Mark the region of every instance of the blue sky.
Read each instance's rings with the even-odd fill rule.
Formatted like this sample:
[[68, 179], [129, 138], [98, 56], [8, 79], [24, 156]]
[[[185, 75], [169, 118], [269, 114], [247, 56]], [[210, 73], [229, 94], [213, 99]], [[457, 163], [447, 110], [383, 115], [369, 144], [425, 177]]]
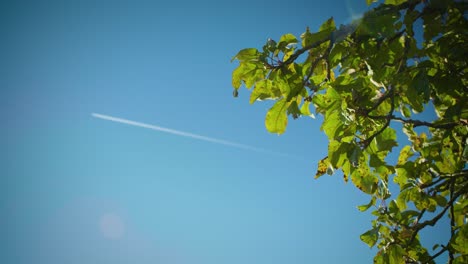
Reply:
[[[326, 137], [319, 131], [320, 121], [307, 118], [291, 121], [284, 136], [271, 135], [264, 128], [264, 118], [269, 103], [248, 104], [248, 90], [242, 89], [238, 99], [232, 98], [231, 73], [236, 65], [229, 60], [244, 47], [261, 47], [267, 38], [277, 39], [284, 33], [301, 34], [308, 25], [313, 30], [332, 15], [341, 24], [366, 9], [365, 1], [203, 1], [13, 1], [0, 3], [0, 28], [2, 35], [0, 71], [1, 142], [4, 150], [1, 155], [2, 181], [0, 185], [0, 263], [191, 263], [270, 263], [370, 263], [375, 252], [359, 241], [359, 235], [370, 228], [371, 215], [358, 212], [356, 205], [367, 203], [369, 199], [350, 184], [345, 184], [339, 175], [313, 180], [316, 164], [326, 153]], [[93, 118], [90, 113], [99, 113], [229, 141], [290, 155], [286, 156], [251, 151]]]

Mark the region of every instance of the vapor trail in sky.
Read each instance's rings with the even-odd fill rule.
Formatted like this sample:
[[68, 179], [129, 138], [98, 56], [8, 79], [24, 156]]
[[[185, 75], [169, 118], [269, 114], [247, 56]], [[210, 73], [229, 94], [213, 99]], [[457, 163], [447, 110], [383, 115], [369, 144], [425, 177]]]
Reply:
[[120, 123], [135, 126], [176, 135], [196, 139], [206, 141], [213, 143], [224, 145], [237, 148], [253, 151], [276, 155], [285, 156], [290, 156], [292, 155], [281, 153], [275, 152], [247, 145], [237, 143], [225, 140], [204, 136], [182, 131], [172, 129], [158, 126], [130, 120], [111, 116], [97, 113], [92, 113], [91, 115], [96, 118]]

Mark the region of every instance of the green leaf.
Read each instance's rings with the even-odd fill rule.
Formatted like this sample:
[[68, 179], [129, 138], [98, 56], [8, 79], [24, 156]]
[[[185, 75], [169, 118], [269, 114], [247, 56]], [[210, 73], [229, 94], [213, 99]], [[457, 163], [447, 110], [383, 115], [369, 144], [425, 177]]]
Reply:
[[294, 119], [298, 118], [301, 114], [301, 112], [298, 105], [296, 101], [292, 101], [289, 106], [287, 110], [287, 114], [290, 115], [292, 115]]
[[437, 205], [441, 207], [445, 207], [447, 204], [447, 199], [443, 196], [440, 195], [436, 195], [434, 198], [437, 203]]
[[298, 42], [296, 37], [292, 34], [288, 33], [289, 34], [286, 34], [282, 36], [281, 37], [279, 43], [283, 43], [282, 42], [287, 44], [296, 43]]
[[468, 263], [468, 255], [462, 255], [457, 257], [456, 257], [453, 262], [453, 264], [464, 264]]
[[428, 101], [430, 96], [430, 88], [427, 73], [425, 70], [420, 70], [413, 79], [413, 80], [411, 84], [416, 90], [419, 97], [420, 95], [422, 102], [424, 102], [424, 103]]
[[398, 146], [398, 145], [396, 141], [396, 131], [393, 129], [389, 127], [388, 126], [385, 130], [376, 137], [376, 141], [377, 149], [380, 151], [391, 151], [393, 147]]
[[256, 60], [258, 59], [260, 54], [258, 50], [254, 48], [249, 48], [239, 51], [231, 60], [231, 62], [235, 60], [244, 61]]
[[465, 223], [465, 217], [468, 217], [468, 199], [464, 199], [459, 201], [454, 204], [454, 218], [456, 226], [463, 226]]
[[289, 106], [290, 103], [288, 102], [284, 99], [282, 99], [274, 104], [273, 106], [267, 113], [265, 121], [265, 125], [267, 129], [270, 133], [275, 133], [280, 134], [284, 133], [287, 125], [288, 120], [287, 115], [287, 110]]
[[310, 106], [311, 102], [309, 101], [305, 101], [302, 105], [300, 109], [301, 114], [307, 116], [312, 117], [310, 118], [315, 118], [314, 113], [313, 115], [310, 111]]
[[369, 169], [366, 164], [360, 164], [360, 165], [357, 170], [354, 171], [351, 176], [351, 179], [354, 185], [359, 189], [364, 192], [368, 194], [374, 194], [377, 188], [378, 179], [375, 175], [370, 172]]
[[[409, 0], [385, 0], [385, 4], [394, 5], [399, 5], [408, 1]], [[370, 0], [366, 0], [368, 1]]]
[[339, 110], [335, 110], [331, 112], [326, 113], [325, 120], [323, 123], [321, 128], [330, 139], [337, 139], [338, 135], [343, 131], [343, 128], [344, 124], [341, 119], [342, 119], [341, 113]]
[[319, 31], [315, 33], [310, 33], [310, 31], [306, 30], [306, 32], [301, 35], [302, 41], [303, 46], [305, 47], [321, 41], [323, 41], [329, 38], [331, 33], [336, 29], [335, 23], [333, 19], [334, 18], [330, 18], [320, 26]]
[[464, 224], [459, 230], [455, 236], [454, 240], [451, 244], [452, 247], [456, 250], [462, 254], [468, 254], [468, 224]]
[[382, 250], [380, 250], [376, 255], [374, 258], [374, 264], [387, 264], [388, 262], [388, 257], [386, 253]]
[[301, 44], [302, 44], [303, 47], [307, 46], [311, 44], [311, 40], [312, 34], [310, 31], [309, 27], [307, 27], [305, 32], [300, 35], [302, 36], [300, 36], [302, 40]]
[[255, 82], [264, 78], [265, 77], [265, 73], [263, 69], [259, 68], [258, 69], [258, 65], [251, 63], [245, 62], [241, 62], [239, 66], [233, 71], [232, 78], [232, 84], [234, 88], [238, 89], [241, 85], [242, 81], [244, 82], [246, 87], [248, 88], [252, 87], [255, 83]]
[[369, 5], [374, 2], [377, 2], [377, 0], [366, 0], [367, 5]]
[[401, 210], [405, 210], [407, 208], [407, 204], [410, 199], [410, 197], [411, 191], [408, 189], [404, 189], [406, 190], [401, 191], [398, 195], [396, 202], [398, 206]]
[[329, 160], [333, 167], [338, 168], [340, 168], [348, 159], [348, 153], [352, 150], [353, 146], [353, 144], [337, 141], [339, 140], [331, 140], [328, 147], [328, 154]]
[[358, 210], [362, 212], [368, 210], [371, 206], [375, 205], [375, 201], [376, 201], [375, 197], [373, 196], [371, 200], [368, 204], [357, 206]]
[[253, 104], [256, 100], [275, 99], [280, 97], [281, 93], [279, 89], [273, 86], [273, 82], [270, 80], [261, 80], [256, 83], [254, 88], [250, 96], [250, 101], [249, 99], [250, 104]]
[[399, 20], [400, 14], [396, 11], [391, 11], [389, 8], [389, 11], [382, 14], [375, 12], [371, 12], [365, 13], [363, 18], [356, 31], [358, 35], [363, 36], [381, 37], [391, 36], [395, 34], [395, 29], [394, 24]]
[[321, 31], [330, 32], [336, 29], [335, 23], [333, 17], [330, 18], [320, 26], [319, 31]]
[[389, 246], [387, 250], [388, 251], [389, 263], [390, 264], [404, 264], [405, 262], [403, 256], [405, 255], [405, 251], [404, 250], [400, 245], [396, 244], [393, 244]]
[[247, 72], [255, 69], [255, 65], [243, 63], [242, 63], [233, 71], [232, 76], [232, 84], [235, 89], [236, 89], [240, 88], [243, 75]]
[[407, 145], [405, 146], [404, 146], [400, 152], [400, 153], [397, 164], [399, 165], [406, 164], [406, 163], [411, 156], [415, 154], [411, 151], [411, 146]]
[[370, 247], [373, 247], [376, 243], [379, 237], [379, 227], [376, 227], [364, 233], [360, 236], [360, 239]]
[[347, 51], [347, 47], [345, 45], [341, 44], [335, 44], [330, 52], [329, 59], [331, 65], [329, 66], [333, 67], [336, 67], [341, 60], [343, 58]]
[[411, 110], [410, 112], [409, 108], [402, 104], [400, 107], [400, 111], [403, 116], [407, 118], [411, 117]]
[[[292, 34], [289, 33], [282, 36], [281, 36], [280, 40], [277, 45], [278, 51], [282, 51], [285, 52], [289, 50], [287, 47], [292, 44], [296, 44], [298, 41], [296, 37]], [[291, 54], [288, 55], [289, 56], [285, 56], [284, 60], [286, 60]], [[286, 55], [288, 54], [284, 54]]]
[[413, 84], [407, 85], [403, 85], [406, 95], [405, 93], [404, 99], [412, 108], [414, 112], [420, 113], [422, 112], [424, 108], [423, 103], [423, 97], [418, 93], [417, 85]]

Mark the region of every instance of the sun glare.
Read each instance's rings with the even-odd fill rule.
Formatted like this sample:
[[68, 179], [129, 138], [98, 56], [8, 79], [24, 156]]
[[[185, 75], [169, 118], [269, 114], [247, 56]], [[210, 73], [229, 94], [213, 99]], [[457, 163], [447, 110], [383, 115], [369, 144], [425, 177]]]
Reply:
[[101, 234], [105, 237], [113, 240], [122, 238], [125, 232], [125, 226], [123, 221], [121, 217], [117, 215], [110, 213], [106, 213], [108, 214], [103, 214], [100, 218], [99, 222], [99, 226]]

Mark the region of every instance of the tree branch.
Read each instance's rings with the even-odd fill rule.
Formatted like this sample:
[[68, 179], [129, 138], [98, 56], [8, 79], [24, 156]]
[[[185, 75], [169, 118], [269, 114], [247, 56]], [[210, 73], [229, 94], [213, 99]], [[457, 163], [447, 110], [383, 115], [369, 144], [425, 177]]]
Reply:
[[440, 178], [436, 180], [429, 183], [419, 185], [419, 188], [422, 189], [430, 187], [437, 184], [438, 183], [444, 180], [443, 176], [442, 178], [441, 176]]
[[303, 81], [303, 85], [306, 85], [311, 76], [312, 76], [313, 72], [315, 69], [319, 61], [321, 61], [323, 58], [323, 56], [320, 56], [316, 58], [312, 63], [312, 65], [307, 75]]
[[[419, 188], [424, 189], [435, 185], [444, 180], [446, 180], [450, 179], [450, 181], [451, 184], [453, 180], [458, 178], [460, 177], [464, 177], [468, 176], [468, 170], [463, 170], [461, 171], [449, 174], [444, 174], [440, 175], [436, 173], [432, 174], [433, 178], [438, 178], [438, 179], [429, 183], [427, 183], [419, 185]], [[438, 188], [441, 186], [446, 185], [449, 181], [446, 181], [430, 190], [433, 190]], [[428, 171], [431, 172], [431, 170]]]
[[[407, 124], [412, 124], [414, 127], [425, 126], [433, 128], [448, 129], [450, 129], [458, 125], [468, 125], [468, 122], [464, 121], [465, 120], [460, 120], [460, 122], [453, 122], [445, 123], [441, 124], [428, 122], [419, 120], [410, 119], [406, 119], [392, 115], [390, 117], [391, 121], [392, 120], [401, 122]], [[382, 116], [368, 115], [366, 116], [372, 119], [387, 119], [389, 118], [388, 114], [387, 116]]]
[[311, 49], [315, 48], [319, 46], [327, 41], [331, 40], [331, 35], [327, 36], [322, 39], [315, 42], [300, 49], [299, 49], [285, 61], [277, 66], [273, 67], [276, 69], [283, 67], [285, 65], [291, 64], [292, 63], [301, 55], [307, 51]]
[[440, 250], [435, 254], [428, 260], [424, 263], [429, 263], [442, 254], [446, 251], [448, 250], [448, 244], [447, 246], [443, 246], [442, 244], [442, 249]]
[[[421, 223], [416, 223], [413, 227], [414, 231], [409, 244], [411, 244], [414, 240], [419, 231], [429, 225], [433, 226], [439, 221], [449, 208], [453, 207], [453, 203], [458, 199], [458, 197], [464, 193], [464, 189], [468, 187], [468, 184], [459, 189], [461, 190], [457, 192], [456, 191], [447, 204], [440, 213], [430, 220], [427, 220]], [[422, 216], [424, 210], [422, 210], [420, 214], [421, 218]]]
[[411, 119], [404, 119], [399, 117], [393, 116], [390, 119], [402, 122], [408, 124], [413, 124], [414, 127], [425, 126], [435, 128], [450, 129], [460, 124], [461, 123], [462, 124], [465, 122], [461, 121], [460, 123], [454, 122], [440, 124], [417, 120]]
[[363, 146], [363, 149], [367, 148], [374, 138], [380, 134], [390, 125], [391, 117], [392, 115], [393, 117], [394, 105], [394, 96], [393, 89], [390, 89], [389, 92], [390, 93], [389, 98], [390, 96], [392, 100], [391, 104], [391, 108], [389, 113], [386, 117], [386, 122], [382, 128], [374, 134], [362, 142]]
[[[377, 102], [375, 102], [373, 106], [369, 109], [367, 109], [363, 110], [363, 112], [366, 116], [370, 117], [371, 116], [367, 115], [373, 111], [378, 108], [378, 106], [382, 104], [386, 99], [390, 98], [393, 94], [392, 88], [390, 87], [389, 91], [379, 98]], [[387, 116], [382, 116], [382, 120], [384, 118], [387, 118]]]

